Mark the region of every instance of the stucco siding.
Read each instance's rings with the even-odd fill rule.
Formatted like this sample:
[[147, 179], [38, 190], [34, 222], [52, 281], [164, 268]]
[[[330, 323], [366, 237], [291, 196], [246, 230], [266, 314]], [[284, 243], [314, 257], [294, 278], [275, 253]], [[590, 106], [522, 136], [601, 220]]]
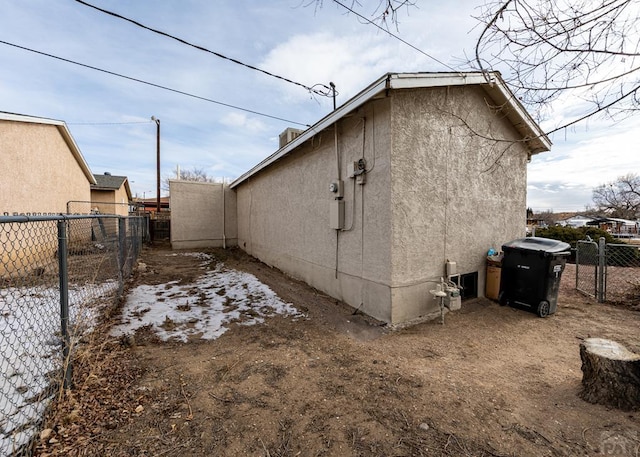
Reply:
[[[171, 206], [171, 244], [174, 249], [187, 249], [207, 247], [235, 246], [237, 242], [237, 226], [236, 193], [221, 183], [206, 183], [172, 180], [170, 184]], [[224, 214], [223, 211], [223, 191], [224, 193]]]
[[[250, 254], [375, 317], [385, 320], [390, 319], [390, 245], [389, 100], [383, 99], [371, 102], [338, 123], [338, 148], [340, 155], [341, 176], [344, 182], [345, 230], [337, 232], [330, 228], [330, 203], [335, 197], [329, 190], [329, 184], [337, 179], [337, 169], [333, 127], [324, 130], [302, 145], [296, 151], [237, 187], [238, 217], [238, 244]], [[360, 185], [348, 177], [353, 171], [353, 163], [364, 156], [367, 164], [366, 184]]]
[[[394, 303], [394, 321], [400, 321], [435, 312], [439, 308], [428, 292], [445, 272], [445, 260], [456, 261], [460, 273], [479, 272], [478, 294], [483, 296], [486, 252], [491, 247], [499, 249], [502, 243], [524, 235], [526, 199], [526, 169], [527, 153], [525, 147], [516, 141], [516, 133], [508, 122], [494, 111], [481, 87], [464, 87], [400, 91], [393, 93], [391, 124], [393, 146], [391, 163], [393, 212], [392, 219], [392, 283], [397, 299]], [[512, 142], [487, 140], [482, 137], [515, 140]]]
[[66, 213], [66, 202], [71, 200], [90, 201], [90, 184], [57, 127], [53, 125], [6, 121], [0, 121], [0, 168], [2, 175], [0, 182], [0, 213]]
[[[74, 200], [88, 201], [90, 197], [90, 183], [85, 173], [79, 165], [63, 136], [55, 125], [0, 120], [0, 214], [54, 214], [67, 213], [67, 201]], [[57, 249], [57, 234], [54, 222], [39, 222], [30, 224], [5, 224], [0, 231], [0, 275], [11, 274], [21, 275], [35, 268], [51, 262]], [[71, 238], [79, 235], [72, 233]]]

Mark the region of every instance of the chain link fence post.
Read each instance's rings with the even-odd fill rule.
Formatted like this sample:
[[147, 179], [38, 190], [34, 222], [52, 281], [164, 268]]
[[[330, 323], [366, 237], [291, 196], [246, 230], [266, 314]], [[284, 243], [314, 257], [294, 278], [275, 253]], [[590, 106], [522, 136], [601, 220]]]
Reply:
[[605, 281], [606, 259], [606, 243], [604, 237], [600, 237], [598, 245], [598, 264], [597, 275], [598, 279], [597, 294], [597, 298], [598, 302], [603, 303], [605, 300]]
[[59, 275], [60, 308], [61, 330], [61, 334], [63, 342], [63, 352], [62, 350], [64, 371], [63, 380], [63, 387], [65, 390], [71, 387], [72, 366], [70, 356], [70, 338], [68, 329], [69, 321], [69, 300], [68, 277], [68, 260], [67, 256], [68, 250], [68, 244], [67, 223], [64, 219], [57, 222], [58, 238], [58, 253]]
[[121, 217], [118, 220], [118, 268], [119, 290], [119, 295], [122, 295], [124, 288], [125, 269], [126, 259], [126, 219]]

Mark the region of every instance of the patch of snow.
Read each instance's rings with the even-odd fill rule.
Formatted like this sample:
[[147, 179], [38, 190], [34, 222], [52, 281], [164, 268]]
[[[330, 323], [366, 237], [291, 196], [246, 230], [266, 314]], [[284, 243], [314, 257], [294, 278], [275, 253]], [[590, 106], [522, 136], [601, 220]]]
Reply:
[[263, 323], [266, 318], [278, 315], [298, 317], [302, 315], [291, 304], [283, 302], [269, 287], [262, 283], [253, 275], [228, 268], [219, 264], [216, 268], [205, 273], [192, 284], [179, 284], [175, 281], [158, 285], [141, 285], [130, 291], [123, 309], [123, 323], [112, 330], [112, 335], [117, 336], [133, 333], [138, 329], [150, 325], [162, 340], [175, 340], [185, 342], [194, 337], [207, 340], [216, 339], [228, 330], [227, 324], [253, 325]]
[[[60, 379], [62, 364], [62, 342], [60, 338], [60, 308], [59, 289], [54, 287], [35, 286], [31, 287], [11, 287], [0, 289], [0, 372], [4, 373], [0, 387], [0, 455], [11, 455], [13, 451], [27, 444], [38, 433], [44, 412], [54, 393], [55, 381]], [[93, 328], [100, 308], [88, 304], [95, 301], [98, 287], [101, 300], [118, 290], [118, 282], [111, 281], [98, 285], [72, 285], [69, 289], [69, 332], [75, 338]]]

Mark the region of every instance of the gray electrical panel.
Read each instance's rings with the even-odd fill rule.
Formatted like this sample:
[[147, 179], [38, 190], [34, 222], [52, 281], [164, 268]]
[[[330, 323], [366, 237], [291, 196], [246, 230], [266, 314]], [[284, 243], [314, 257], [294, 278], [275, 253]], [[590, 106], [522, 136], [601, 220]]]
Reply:
[[333, 229], [340, 230], [344, 229], [345, 204], [343, 200], [330, 200], [330, 228]]

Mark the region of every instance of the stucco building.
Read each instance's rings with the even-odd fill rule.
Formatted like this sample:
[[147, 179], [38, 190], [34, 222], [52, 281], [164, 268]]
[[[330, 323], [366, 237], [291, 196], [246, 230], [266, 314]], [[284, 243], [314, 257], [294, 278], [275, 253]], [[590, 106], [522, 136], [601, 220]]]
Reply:
[[237, 195], [238, 245], [250, 254], [382, 321], [398, 323], [439, 312], [439, 305], [429, 292], [445, 273], [445, 262], [455, 262], [466, 296], [483, 295], [485, 280], [485, 261], [488, 248], [499, 249], [503, 242], [524, 236], [526, 216], [526, 166], [532, 155], [550, 149], [550, 141], [511, 93], [498, 73], [422, 73], [385, 75], [232, 183]]
[[67, 213], [67, 202], [71, 200], [90, 201], [90, 185], [96, 182], [75, 141], [65, 123], [57, 120], [0, 112], [0, 214]]
[[175, 180], [170, 180], [170, 195], [172, 208], [170, 237], [172, 247], [176, 249], [211, 247], [224, 247], [237, 245], [237, 226], [236, 195], [228, 186], [222, 183], [199, 182]]
[[[90, 185], [97, 183], [65, 123], [57, 120], [0, 112], [0, 215], [28, 215], [63, 214], [67, 212], [67, 202], [72, 201], [90, 201]], [[30, 226], [31, 239], [23, 233], [18, 236], [9, 234], [9, 226], [0, 227], [0, 274], [14, 274], [22, 275], [24, 270], [32, 269], [53, 258], [57, 249], [57, 237], [43, 235], [54, 232], [44, 230], [48, 223], [43, 222], [36, 226]], [[71, 233], [71, 237], [79, 235]]]
[[[277, 151], [230, 184], [235, 199], [220, 190], [187, 183], [171, 186], [172, 210], [192, 215], [188, 224], [172, 217], [172, 228], [182, 223], [173, 247], [193, 247], [204, 240], [219, 245], [224, 229], [235, 236], [228, 237], [226, 245], [238, 244], [247, 253], [380, 320], [391, 323], [401, 323], [439, 313], [439, 304], [430, 292], [447, 273], [446, 264], [454, 265], [464, 297], [484, 296], [487, 254], [490, 248], [499, 250], [503, 243], [526, 235], [526, 166], [532, 155], [549, 150], [552, 144], [507, 87], [498, 73], [420, 73], [385, 75], [305, 131], [295, 131]], [[238, 232], [220, 223], [223, 207], [228, 221], [234, 214]], [[199, 225], [196, 221], [208, 210], [212, 221]]]

